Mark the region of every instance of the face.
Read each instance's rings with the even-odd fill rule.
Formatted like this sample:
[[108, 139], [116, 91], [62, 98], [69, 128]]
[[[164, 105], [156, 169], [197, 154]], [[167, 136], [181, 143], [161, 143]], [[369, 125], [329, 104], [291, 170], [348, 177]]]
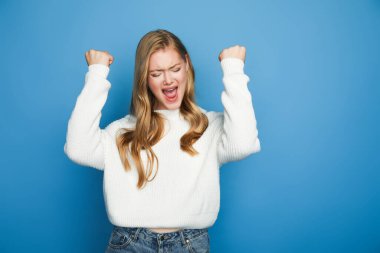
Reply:
[[177, 51], [170, 47], [154, 52], [151, 56], [149, 61], [148, 76], [148, 83], [149, 87], [156, 99], [156, 109], [167, 109], [172, 110], [180, 108], [187, 84], [187, 78], [188, 64], [181, 57]]

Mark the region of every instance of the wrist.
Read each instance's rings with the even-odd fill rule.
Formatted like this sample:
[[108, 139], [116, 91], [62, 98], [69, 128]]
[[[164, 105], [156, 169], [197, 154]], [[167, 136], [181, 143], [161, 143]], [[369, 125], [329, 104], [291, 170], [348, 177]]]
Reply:
[[92, 64], [88, 66], [88, 71], [102, 77], [106, 79], [109, 73], [110, 69], [109, 67], [103, 64], [95, 63], [97, 64]]
[[221, 65], [223, 72], [224, 75], [233, 74], [243, 74], [244, 72], [244, 61], [239, 58], [233, 57], [228, 57], [221, 60]]

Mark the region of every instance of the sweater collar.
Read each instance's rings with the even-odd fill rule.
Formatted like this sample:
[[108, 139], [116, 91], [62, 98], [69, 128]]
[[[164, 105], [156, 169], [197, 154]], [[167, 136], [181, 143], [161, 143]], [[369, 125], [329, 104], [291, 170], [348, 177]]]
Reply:
[[153, 111], [161, 114], [165, 116], [166, 118], [173, 119], [179, 118], [180, 114], [180, 110], [179, 108], [177, 109], [170, 110], [168, 109], [156, 109]]
[[[168, 119], [184, 119], [180, 112], [180, 108], [172, 110], [166, 109], [155, 109], [154, 112], [157, 112], [163, 115]], [[203, 113], [207, 113], [207, 111], [203, 108], [199, 106], [198, 107]]]

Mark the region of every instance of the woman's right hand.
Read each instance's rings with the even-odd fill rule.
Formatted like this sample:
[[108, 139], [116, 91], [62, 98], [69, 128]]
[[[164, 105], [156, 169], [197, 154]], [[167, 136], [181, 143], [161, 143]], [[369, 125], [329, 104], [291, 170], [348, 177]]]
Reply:
[[111, 65], [114, 59], [113, 56], [108, 53], [108, 51], [100, 51], [92, 49], [91, 49], [85, 53], [85, 57], [88, 65], [89, 66], [93, 64], [102, 64], [107, 66], [108, 67]]

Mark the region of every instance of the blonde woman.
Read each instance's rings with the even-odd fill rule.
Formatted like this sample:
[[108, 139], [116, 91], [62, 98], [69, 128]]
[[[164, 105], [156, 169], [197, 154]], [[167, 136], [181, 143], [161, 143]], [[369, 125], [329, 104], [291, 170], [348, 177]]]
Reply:
[[194, 69], [188, 51], [177, 36], [167, 30], [159, 29], [146, 33], [139, 42], [136, 52], [133, 91], [129, 114], [111, 123], [103, 129], [98, 128], [102, 109], [106, 101], [111, 84], [107, 79], [114, 58], [106, 51], [88, 50], [85, 55], [89, 70], [86, 74], [84, 87], [77, 99], [69, 121], [64, 152], [71, 160], [78, 164], [95, 168], [104, 172], [103, 191], [108, 218], [114, 226], [105, 252], [210, 252], [210, 242], [208, 230], [216, 221], [220, 205], [219, 167], [226, 162], [240, 160], [260, 150], [256, 120], [250, 92], [247, 86], [249, 78], [243, 71], [246, 51], [244, 47], [238, 45], [222, 50], [219, 56], [223, 75], [224, 90], [221, 95], [224, 112], [207, 111], [195, 103]]

